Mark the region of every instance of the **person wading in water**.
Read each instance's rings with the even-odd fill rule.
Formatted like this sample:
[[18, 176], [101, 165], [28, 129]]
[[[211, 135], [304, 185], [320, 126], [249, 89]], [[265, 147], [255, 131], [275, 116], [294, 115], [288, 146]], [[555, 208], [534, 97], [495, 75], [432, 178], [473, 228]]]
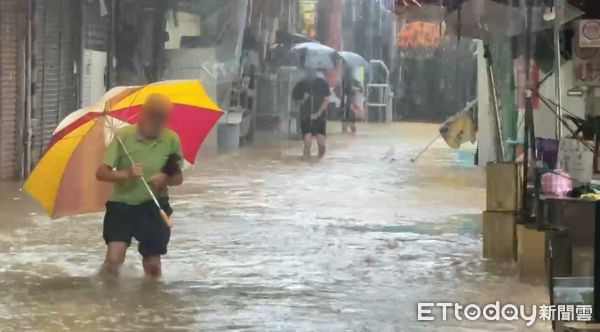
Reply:
[[156, 196], [163, 211], [168, 215], [173, 212], [169, 204], [168, 187], [182, 185], [183, 179], [181, 168], [182, 154], [178, 135], [166, 127], [170, 117], [172, 105], [166, 96], [154, 93], [146, 99], [137, 125], [131, 125], [118, 130], [106, 149], [102, 165], [97, 169], [96, 176], [99, 181], [114, 183], [113, 192], [107, 203], [103, 227], [103, 236], [107, 246], [107, 250], [102, 272], [116, 277], [125, 258], [126, 252], [134, 237], [138, 242], [138, 250], [142, 257], [143, 268], [147, 276], [156, 277], [161, 276], [161, 255], [166, 254], [170, 235], [170, 228], [163, 221], [159, 211], [146, 186], [142, 181], [146, 181]]
[[319, 159], [323, 157], [326, 151], [326, 113], [329, 102], [330, 88], [322, 73], [312, 70], [307, 72], [307, 77], [298, 83], [293, 89], [292, 96], [295, 101], [300, 103], [300, 127], [304, 142], [303, 159], [308, 159], [311, 152], [313, 137], [316, 137], [318, 148]]
[[357, 130], [356, 125], [356, 120], [362, 120], [364, 116], [364, 99], [363, 90], [361, 84], [354, 76], [354, 70], [349, 69], [344, 72], [344, 77], [342, 81], [342, 90], [343, 94], [342, 99], [342, 132], [345, 133], [350, 132], [354, 134]]

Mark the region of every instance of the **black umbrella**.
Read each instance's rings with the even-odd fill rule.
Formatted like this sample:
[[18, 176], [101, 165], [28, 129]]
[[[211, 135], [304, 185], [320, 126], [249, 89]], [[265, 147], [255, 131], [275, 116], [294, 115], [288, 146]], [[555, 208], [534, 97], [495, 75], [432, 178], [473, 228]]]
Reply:
[[330, 69], [336, 67], [336, 56], [337, 52], [333, 49], [327, 46], [313, 42], [308, 42], [295, 45], [290, 52], [291, 54], [300, 58], [301, 65], [308, 68], [319, 69]]
[[360, 67], [364, 67], [367, 71], [369, 68], [369, 62], [366, 61], [363, 57], [356, 53], [347, 51], [340, 51], [342, 52], [338, 52], [338, 54], [344, 63], [350, 67], [355, 68]]

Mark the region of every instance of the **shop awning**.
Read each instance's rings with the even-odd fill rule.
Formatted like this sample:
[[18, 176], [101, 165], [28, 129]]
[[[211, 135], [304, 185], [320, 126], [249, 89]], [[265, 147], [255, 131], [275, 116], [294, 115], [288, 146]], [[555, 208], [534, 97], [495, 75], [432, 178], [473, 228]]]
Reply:
[[[487, 0], [468, 0], [461, 5], [459, 10], [452, 11], [446, 15], [445, 20], [447, 32], [451, 34], [475, 38], [482, 38], [492, 35], [498, 35], [510, 37], [524, 33], [526, 29], [526, 12], [522, 8], [499, 3], [499, 2]], [[553, 22], [543, 20], [543, 7], [537, 6], [533, 8], [532, 32], [553, 28]], [[563, 24], [583, 15], [582, 11], [569, 4], [566, 4], [563, 17]]]

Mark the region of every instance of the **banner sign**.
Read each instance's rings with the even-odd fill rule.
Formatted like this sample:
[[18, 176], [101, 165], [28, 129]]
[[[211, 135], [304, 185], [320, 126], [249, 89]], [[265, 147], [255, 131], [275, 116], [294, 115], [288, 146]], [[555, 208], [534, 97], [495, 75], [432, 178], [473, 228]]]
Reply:
[[600, 47], [600, 20], [579, 20], [579, 47], [586, 48], [596, 48]]
[[574, 80], [574, 86], [600, 86], [600, 48], [580, 47], [582, 36], [581, 28], [576, 37], [576, 42], [573, 43], [573, 58]]

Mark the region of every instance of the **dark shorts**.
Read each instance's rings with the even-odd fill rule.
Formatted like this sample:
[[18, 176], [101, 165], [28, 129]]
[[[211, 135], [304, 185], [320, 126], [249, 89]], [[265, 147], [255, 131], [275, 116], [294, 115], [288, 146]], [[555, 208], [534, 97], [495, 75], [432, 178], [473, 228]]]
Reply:
[[[106, 244], [113, 242], [126, 242], [130, 245], [133, 237], [138, 241], [138, 251], [143, 256], [157, 256], [166, 254], [171, 231], [169, 227], [165, 224], [160, 215], [156, 205], [152, 200], [139, 205], [131, 205], [123, 203], [109, 201], [106, 205], [106, 213], [104, 218], [103, 231], [103, 236]], [[161, 206], [168, 215], [171, 215], [173, 211], [169, 204], [168, 199], [160, 199]]]
[[326, 121], [324, 120], [306, 121], [306, 120], [301, 122], [301, 131], [303, 136], [307, 134], [317, 135], [317, 134], [321, 135], [326, 136]]

